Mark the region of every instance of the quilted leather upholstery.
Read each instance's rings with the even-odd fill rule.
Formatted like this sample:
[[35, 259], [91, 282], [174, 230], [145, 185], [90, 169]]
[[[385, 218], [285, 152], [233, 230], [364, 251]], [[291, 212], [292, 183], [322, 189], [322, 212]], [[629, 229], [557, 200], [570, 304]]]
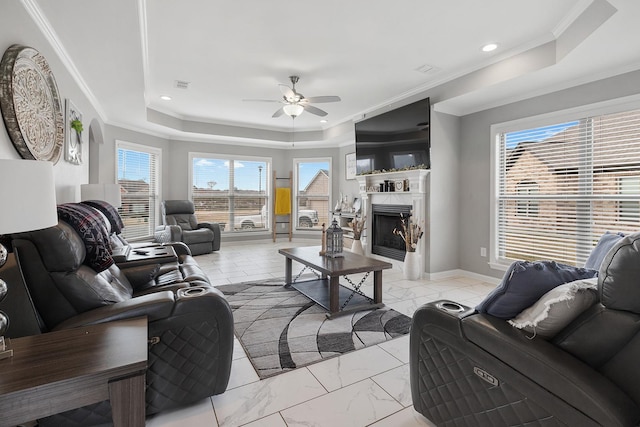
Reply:
[[419, 372], [415, 379], [417, 392], [413, 397], [415, 409], [439, 426], [513, 426], [517, 425], [538, 426], [560, 426], [565, 425], [550, 414], [544, 409], [509, 384], [501, 380], [498, 386], [490, 384], [475, 374], [473, 367], [479, 365], [469, 357], [442, 342], [427, 335], [421, 337], [417, 371]]
[[[460, 306], [460, 311], [447, 309], [457, 304], [449, 301], [436, 301], [422, 306], [414, 313], [410, 338], [410, 375], [413, 404], [416, 410], [439, 426], [559, 426], [637, 426], [640, 421], [640, 408], [633, 395], [626, 392], [619, 379], [605, 371], [598, 371], [554, 344], [538, 337], [529, 337], [502, 320], [489, 315], [477, 313], [468, 307]], [[615, 372], [621, 372], [624, 367], [630, 372], [635, 369], [637, 357], [629, 358], [629, 351], [625, 353], [626, 361]]]

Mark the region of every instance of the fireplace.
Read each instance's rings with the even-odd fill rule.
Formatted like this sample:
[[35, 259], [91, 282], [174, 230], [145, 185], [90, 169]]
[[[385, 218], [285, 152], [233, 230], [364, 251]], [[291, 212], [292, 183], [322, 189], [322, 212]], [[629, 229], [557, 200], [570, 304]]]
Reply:
[[401, 229], [401, 214], [406, 217], [411, 214], [412, 206], [408, 205], [378, 204], [372, 204], [372, 240], [371, 253], [376, 254], [396, 260], [403, 261], [405, 256], [406, 248], [405, 243], [400, 236], [393, 234], [393, 229]]

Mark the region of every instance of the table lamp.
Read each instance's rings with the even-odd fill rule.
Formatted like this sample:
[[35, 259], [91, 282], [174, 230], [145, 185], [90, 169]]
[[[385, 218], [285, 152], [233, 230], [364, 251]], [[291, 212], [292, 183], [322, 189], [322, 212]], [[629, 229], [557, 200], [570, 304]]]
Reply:
[[[0, 211], [0, 235], [32, 231], [55, 226], [58, 222], [56, 204], [56, 196], [52, 162], [28, 160], [0, 159], [0, 198], [3, 202], [3, 207]], [[9, 326], [9, 318], [4, 312], [0, 311], [0, 359], [9, 357], [14, 353], [8, 347], [4, 335]], [[4, 299], [9, 290], [6, 283], [0, 278], [0, 302]], [[0, 242], [0, 268], [4, 265], [7, 259], [7, 250]]]
[[81, 201], [92, 200], [99, 200], [107, 202], [116, 208], [120, 208], [122, 204], [121, 199], [121, 188], [120, 184], [103, 184], [81, 184]]

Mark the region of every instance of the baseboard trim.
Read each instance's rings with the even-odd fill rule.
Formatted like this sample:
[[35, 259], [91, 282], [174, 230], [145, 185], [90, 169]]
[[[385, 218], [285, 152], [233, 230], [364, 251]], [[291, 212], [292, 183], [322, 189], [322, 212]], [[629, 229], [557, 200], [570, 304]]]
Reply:
[[460, 269], [452, 270], [434, 273], [424, 273], [422, 276], [428, 280], [441, 280], [456, 277], [465, 277], [480, 280], [495, 285], [499, 284], [501, 279], [490, 276], [483, 275]]

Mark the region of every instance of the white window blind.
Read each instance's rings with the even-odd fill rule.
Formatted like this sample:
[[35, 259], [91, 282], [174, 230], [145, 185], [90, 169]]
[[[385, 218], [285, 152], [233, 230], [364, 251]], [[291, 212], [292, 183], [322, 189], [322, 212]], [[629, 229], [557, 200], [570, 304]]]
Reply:
[[125, 143], [118, 141], [116, 145], [117, 155], [117, 170], [118, 182], [122, 188], [122, 206], [119, 210], [125, 226], [123, 233], [124, 237], [133, 240], [152, 237], [157, 221], [158, 210], [160, 150], [135, 144]]
[[531, 260], [550, 259], [569, 264], [582, 265], [600, 236], [606, 231], [632, 233], [640, 230], [640, 110], [593, 117], [526, 130], [498, 134], [497, 237], [496, 261], [506, 264], [516, 260]]

